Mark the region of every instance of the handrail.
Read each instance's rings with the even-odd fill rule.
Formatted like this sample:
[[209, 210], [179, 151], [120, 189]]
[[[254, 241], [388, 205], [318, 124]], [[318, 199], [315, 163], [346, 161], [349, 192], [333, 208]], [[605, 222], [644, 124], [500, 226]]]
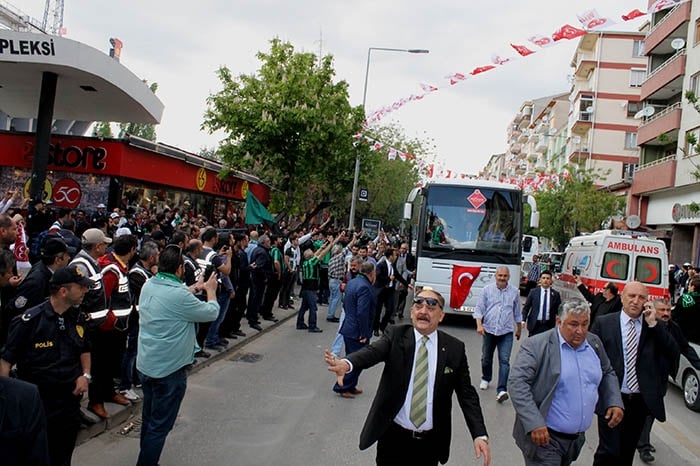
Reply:
[[635, 172], [637, 172], [644, 169], [649, 168], [660, 165], [670, 162], [675, 161], [676, 157], [675, 153], [674, 155], [671, 155], [638, 166]]
[[662, 24], [677, 10], [683, 6], [685, 2], [682, 2], [677, 5], [673, 8], [669, 10], [667, 14], [657, 23], [652, 27], [651, 27], [647, 33], [647, 37]]
[[679, 57], [686, 54], [686, 49], [684, 48], [677, 51], [672, 57], [667, 60], [661, 65], [648, 74], [644, 82], [648, 81], [649, 79], [668, 66]]
[[644, 122], [645, 125], [650, 123], [655, 120], [670, 113], [675, 110], [679, 110], [683, 107], [681, 102], [676, 103], [667, 107], [661, 111], [649, 117], [645, 117]]

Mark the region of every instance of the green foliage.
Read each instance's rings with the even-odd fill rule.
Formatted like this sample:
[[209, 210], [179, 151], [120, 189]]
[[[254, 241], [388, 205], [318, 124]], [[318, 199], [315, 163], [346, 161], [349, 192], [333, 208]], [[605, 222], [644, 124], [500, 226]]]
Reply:
[[592, 232], [599, 229], [602, 222], [607, 218], [621, 213], [624, 205], [624, 199], [618, 197], [613, 194], [599, 190], [594, 182], [599, 176], [592, 171], [578, 170], [570, 179], [551, 189], [538, 192], [535, 196], [540, 214], [540, 227], [536, 229], [537, 235], [550, 238], [562, 250], [567, 245], [570, 238], [582, 232]]
[[[372, 218], [381, 219], [384, 225], [397, 226], [401, 223], [403, 211], [403, 205], [410, 190], [414, 188], [419, 179], [415, 159], [400, 160], [397, 156], [396, 160], [388, 160], [388, 146], [373, 152], [361, 167], [360, 187], [367, 188], [369, 193], [368, 202], [357, 202], [357, 219], [356, 224], [360, 224], [359, 218]], [[389, 146], [423, 160], [433, 157], [434, 149], [434, 142], [407, 138], [403, 133], [403, 129], [396, 124], [390, 124], [379, 127], [373, 127], [368, 136], [381, 141]]]
[[334, 72], [332, 55], [319, 58], [312, 53], [297, 53], [291, 44], [276, 38], [270, 41], [270, 51], [256, 54], [262, 65], [255, 74], [234, 76], [228, 67], [221, 67], [217, 73], [223, 89], [208, 97], [202, 128], [211, 132], [223, 130], [227, 135], [217, 151], [227, 169], [238, 169], [250, 172], [275, 188], [272, 194], [271, 211], [286, 210], [292, 214], [299, 214], [324, 200], [331, 200], [347, 209], [354, 173], [353, 168], [358, 149], [363, 162], [370, 155], [366, 146], [354, 147], [352, 136], [361, 130], [363, 111], [361, 107], [351, 107], [348, 98], [348, 84], [344, 81], [333, 83]]
[[221, 157], [219, 153], [218, 155], [216, 148], [203, 146], [199, 151], [198, 155], [204, 158], [215, 161], [220, 162], [221, 162]]
[[[697, 180], [700, 180], [700, 167], [689, 157], [700, 153], [700, 144], [693, 132], [687, 130], [686, 135], [686, 141], [691, 149], [691, 154], [685, 154], [690, 162], [694, 167], [692, 174]], [[695, 110], [700, 114], [700, 104], [698, 103], [698, 99], [693, 90], [688, 90], [685, 94], [686, 99], [691, 103]], [[682, 147], [681, 150], [685, 151]]]
[[[127, 134], [132, 135], [154, 142], [156, 141], [156, 134], [155, 125], [149, 124], [127, 123], [119, 123], [119, 138], [124, 138]], [[152, 83], [149, 87], [151, 91], [155, 94], [158, 87], [158, 83]], [[144, 80], [144, 84], [148, 82]]]
[[108, 122], [97, 122], [93, 128], [92, 137], [109, 138], [114, 138], [113, 133], [111, 128], [111, 124]]

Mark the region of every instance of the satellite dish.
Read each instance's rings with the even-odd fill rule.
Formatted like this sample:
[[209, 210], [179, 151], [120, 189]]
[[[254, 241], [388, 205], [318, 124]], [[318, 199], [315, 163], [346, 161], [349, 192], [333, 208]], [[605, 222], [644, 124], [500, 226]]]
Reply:
[[641, 220], [639, 216], [637, 215], [630, 215], [626, 218], [625, 223], [629, 229], [634, 229], [638, 228], [641, 224]]
[[592, 113], [594, 109], [593, 106], [588, 106], [585, 111], [590, 114], [591, 113]]
[[671, 46], [674, 50], [678, 50], [682, 49], [685, 45], [686, 41], [682, 38], [676, 38], [671, 41]]
[[654, 114], [655, 112], [655, 107], [651, 106], [646, 106], [636, 113], [634, 116], [635, 119], [640, 119], [643, 117], [648, 117]]

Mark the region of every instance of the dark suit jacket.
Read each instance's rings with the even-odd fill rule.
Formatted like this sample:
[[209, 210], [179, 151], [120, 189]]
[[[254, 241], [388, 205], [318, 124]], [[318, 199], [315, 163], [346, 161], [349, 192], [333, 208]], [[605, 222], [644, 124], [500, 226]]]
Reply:
[[[528, 331], [532, 331], [536, 324], [540, 309], [541, 287], [536, 287], [530, 291], [523, 308], [523, 321], [526, 322]], [[547, 321], [550, 325], [550, 327], [554, 327], [556, 323], [556, 315], [561, 303], [560, 293], [550, 287], [549, 306], [549, 317]]]
[[366, 337], [368, 342], [372, 335], [372, 328], [376, 307], [377, 299], [372, 285], [365, 275], [359, 275], [347, 283], [343, 303], [345, 317], [340, 332], [344, 337], [359, 340]]
[[[366, 449], [383, 436], [403, 405], [407, 393], [414, 360], [415, 348], [414, 330], [411, 325], [389, 326], [382, 338], [368, 346], [348, 356], [354, 368], [365, 369], [381, 362], [385, 363], [379, 387], [360, 437], [360, 449]], [[473, 438], [487, 434], [477, 392], [471, 384], [464, 343], [442, 331], [438, 331], [436, 376], [433, 400], [433, 430], [439, 450], [439, 461], [444, 464], [448, 460], [451, 436], [452, 396], [455, 392], [470, 432]]]
[[[666, 325], [660, 321], [652, 328], [643, 320], [638, 352], [636, 368], [641, 395], [647, 407], [653, 416], [660, 421], [665, 421], [665, 411], [663, 399], [666, 392], [668, 376], [679, 356], [679, 347], [671, 335]], [[620, 321], [620, 312], [598, 316], [590, 331], [599, 336], [609, 357], [621, 385], [624, 377], [624, 356], [622, 344], [622, 333]]]
[[35, 385], [22, 381], [0, 376], [0, 462], [7, 466], [46, 466], [50, 465], [46, 429], [46, 420], [42, 401]]
[[390, 281], [388, 271], [388, 265], [386, 259], [382, 258], [383, 259], [378, 260], [375, 270], [376, 270], [375, 282], [373, 283], [374, 288], [380, 289], [384, 288], [388, 286]]

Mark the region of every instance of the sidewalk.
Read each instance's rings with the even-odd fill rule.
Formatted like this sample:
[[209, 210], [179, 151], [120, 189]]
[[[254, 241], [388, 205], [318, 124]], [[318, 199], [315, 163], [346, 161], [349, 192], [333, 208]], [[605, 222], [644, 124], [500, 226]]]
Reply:
[[[95, 422], [90, 424], [84, 424], [79, 432], [76, 444], [79, 445], [97, 436], [114, 429], [127, 428], [131, 422], [140, 421], [141, 407], [140, 400], [128, 406], [123, 406], [112, 402], [105, 403], [105, 408], [110, 415], [110, 419], [104, 420], [87, 410], [87, 395], [82, 399], [81, 408], [83, 419]], [[257, 331], [248, 327], [244, 318], [241, 329], [247, 336], [229, 340], [229, 346], [220, 351], [208, 349], [206, 351], [212, 354], [210, 358], [196, 358], [194, 365], [189, 369], [189, 373], [194, 373], [216, 362], [229, 356], [242, 346], [254, 340], [269, 330], [296, 316], [297, 312], [294, 308], [289, 310], [274, 308], [274, 314], [280, 320], [276, 322], [261, 320], [262, 331]], [[143, 395], [140, 389], [135, 389], [139, 396]], [[298, 310], [301, 299], [295, 304]], [[319, 307], [319, 315], [325, 315]]]

